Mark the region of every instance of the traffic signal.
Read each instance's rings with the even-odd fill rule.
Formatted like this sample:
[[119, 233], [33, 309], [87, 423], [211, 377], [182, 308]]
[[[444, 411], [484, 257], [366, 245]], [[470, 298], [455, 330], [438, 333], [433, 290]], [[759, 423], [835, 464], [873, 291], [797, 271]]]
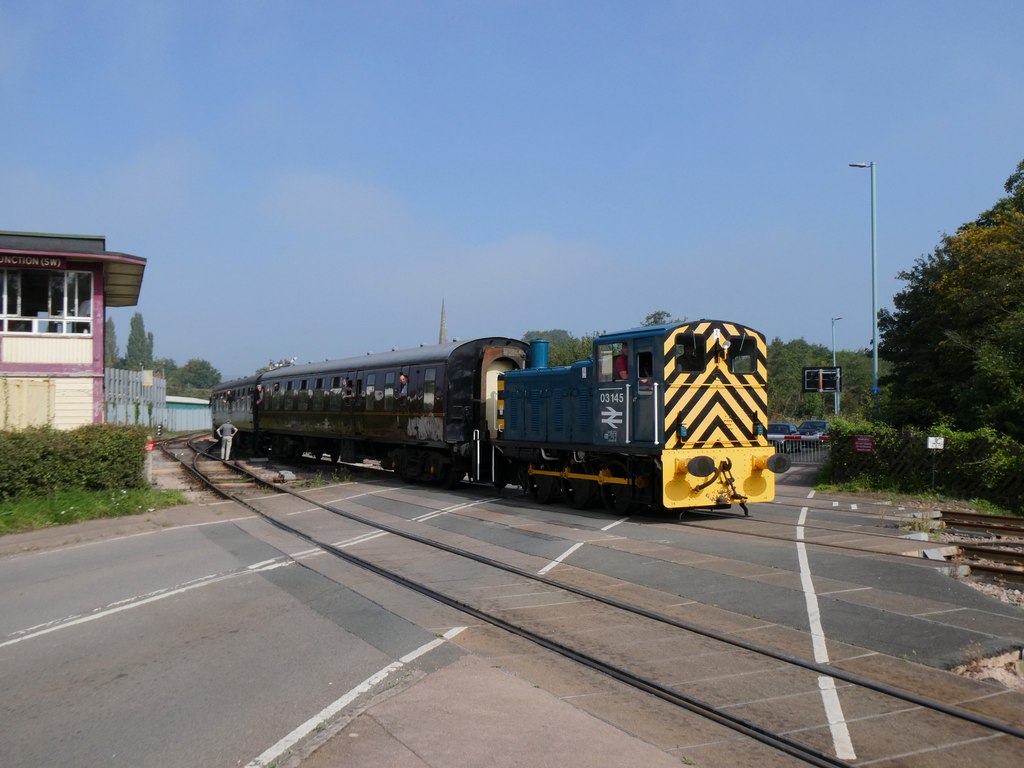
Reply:
[[803, 392], [841, 392], [841, 367], [833, 368], [803, 368]]

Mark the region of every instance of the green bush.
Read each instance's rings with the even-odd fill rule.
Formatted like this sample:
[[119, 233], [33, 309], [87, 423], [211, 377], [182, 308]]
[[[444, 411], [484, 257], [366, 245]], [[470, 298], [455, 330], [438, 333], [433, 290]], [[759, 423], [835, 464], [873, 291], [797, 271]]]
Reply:
[[138, 426], [89, 425], [70, 431], [60, 431], [47, 427], [10, 431], [0, 431], [0, 500], [73, 489], [90, 490], [128, 489], [145, 487], [145, 452], [146, 428]]
[[[830, 465], [827, 469], [835, 483], [859, 482], [872, 488], [914, 493], [939, 492], [960, 499], [982, 499], [1015, 511], [1024, 511], [1024, 446], [1010, 438], [989, 428], [968, 432], [954, 430], [947, 423], [939, 423], [923, 431], [908, 428], [899, 430], [885, 424], [838, 419], [832, 424]], [[927, 447], [927, 437], [944, 437], [943, 450], [932, 450]], [[864, 451], [864, 438], [870, 436], [873, 442], [873, 452]]]

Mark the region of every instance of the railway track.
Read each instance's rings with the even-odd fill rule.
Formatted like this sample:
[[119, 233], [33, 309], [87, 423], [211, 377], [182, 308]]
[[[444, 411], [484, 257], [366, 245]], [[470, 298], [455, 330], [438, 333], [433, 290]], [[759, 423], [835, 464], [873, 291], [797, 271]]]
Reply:
[[[855, 513], [869, 519], [875, 516], [892, 524], [906, 524], [908, 528], [929, 527], [935, 532], [945, 530], [953, 540], [935, 541], [935, 549], [951, 549], [944, 555], [951, 566], [966, 566], [967, 572], [987, 581], [999, 583], [1024, 583], [1024, 518], [945, 510], [933, 519], [926, 516], [913, 517], [914, 514], [888, 505], [882, 505], [867, 509], [851, 509], [842, 511]], [[792, 496], [786, 501], [775, 500], [772, 505], [803, 506], [819, 511], [830, 511], [838, 508], [823, 500]], [[807, 529], [825, 533], [843, 530], [814, 524]], [[857, 536], [890, 538], [890, 534], [859, 531]], [[851, 547], [823, 542], [813, 542], [818, 546], [842, 549]], [[892, 553], [895, 557], [917, 557], [920, 555]], [[950, 572], [958, 574], [962, 572], [959, 568], [953, 567]]]
[[[587, 587], [587, 579], [574, 572], [566, 575], [583, 584], [548, 578], [522, 563], [501, 560], [465, 548], [460, 537], [439, 531], [428, 539], [417, 532], [422, 525], [377, 511], [370, 517], [261, 478], [237, 465], [230, 468], [230, 474], [243, 473], [244, 481], [230, 478], [223, 463], [204, 455], [201, 446], [195, 445], [196, 454], [189, 469], [211, 489], [245, 506], [271, 524], [332, 555], [466, 613], [653, 696], [673, 707], [684, 709], [810, 765], [836, 766], [849, 764], [838, 748], [829, 752], [814, 743], [830, 725], [820, 719], [812, 723], [801, 720], [782, 727], [769, 724], [775, 717], [760, 721], [735, 715], [726, 696], [698, 698], [672, 684], [671, 673], [651, 674], [649, 657], [636, 658], [606, 638], [605, 628], [615, 627], [614, 637], [657, 637], [658, 646], [668, 646], [677, 658], [730, 654], [770, 675], [781, 664], [816, 690], [823, 679], [848, 691], [861, 690], [899, 701], [898, 707], [922, 708], [938, 714], [945, 723], [937, 727], [933, 743], [942, 745], [947, 729], [968, 729], [1006, 740], [1009, 749], [1021, 749], [1024, 731], [1017, 726], [939, 702], [922, 695], [757, 644], [671, 615], [669, 607], [654, 609], [618, 599]], [[328, 543], [266, 507], [267, 491], [292, 496], [307, 509], [314, 507], [346, 521], [400, 538], [401, 546], [415, 548], [419, 553], [396, 558], [404, 565], [397, 567], [354, 555], [343, 546]], [[550, 593], [551, 602], [571, 606], [563, 610], [576, 620], [552, 622], [524, 618], [522, 612], [505, 607], [500, 600], [483, 597], [475, 585], [526, 582]], [[452, 569], [453, 557], [464, 571], [470, 562], [473, 574], [454, 584], [450, 579], [437, 584], [436, 570]], [[795, 733], [819, 731], [816, 738], [800, 739]], [[468, 505], [487, 503], [485, 499]]]
[[972, 573], [999, 583], [1024, 583], [1024, 519], [1012, 517], [943, 510], [941, 519], [947, 531], [958, 536], [956, 543], [960, 551], [959, 559], [968, 567]]
[[991, 537], [1002, 538], [1014, 538], [1024, 540], [1024, 518], [1004, 516], [1000, 516], [945, 510], [941, 510], [941, 518], [947, 529], [974, 534], [985, 534]]

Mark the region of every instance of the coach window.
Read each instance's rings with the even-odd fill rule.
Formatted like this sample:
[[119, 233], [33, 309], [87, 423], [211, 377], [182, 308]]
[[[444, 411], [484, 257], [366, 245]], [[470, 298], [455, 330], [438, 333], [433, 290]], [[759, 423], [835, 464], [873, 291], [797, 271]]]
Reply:
[[384, 391], [384, 410], [393, 410], [394, 406], [394, 385], [396, 376], [393, 371], [385, 374]]
[[367, 374], [366, 379], [365, 394], [366, 398], [365, 403], [365, 410], [369, 411], [374, 410], [374, 406], [377, 394], [376, 387], [376, 374]]
[[435, 391], [436, 385], [436, 368], [427, 368], [424, 373], [424, 382], [423, 405], [424, 410], [428, 412], [432, 411], [434, 406]]

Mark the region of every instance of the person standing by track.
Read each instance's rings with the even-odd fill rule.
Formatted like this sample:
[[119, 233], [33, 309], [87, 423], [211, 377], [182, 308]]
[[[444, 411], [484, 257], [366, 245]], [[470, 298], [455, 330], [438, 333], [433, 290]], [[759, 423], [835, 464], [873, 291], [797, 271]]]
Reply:
[[233, 437], [238, 430], [229, 420], [227, 420], [217, 429], [217, 433], [220, 438], [221, 448], [221, 461], [229, 461], [232, 445]]

